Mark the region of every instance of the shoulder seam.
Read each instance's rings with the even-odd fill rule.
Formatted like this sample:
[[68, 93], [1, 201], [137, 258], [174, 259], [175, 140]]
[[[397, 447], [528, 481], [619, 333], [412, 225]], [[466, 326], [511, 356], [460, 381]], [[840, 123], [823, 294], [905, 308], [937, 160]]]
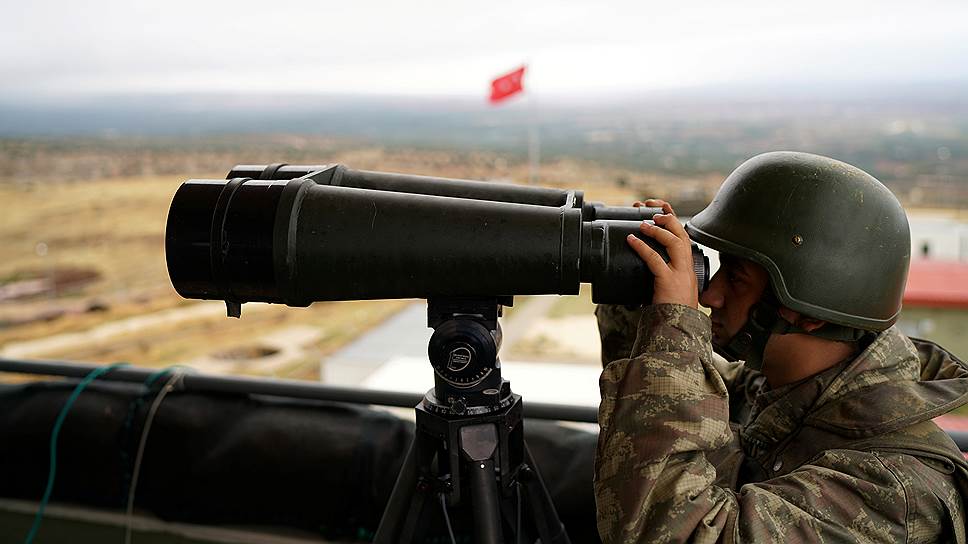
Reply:
[[878, 451], [869, 451], [879, 463], [892, 475], [904, 494], [905, 506], [905, 518], [904, 529], [905, 535], [904, 540], [905, 544], [909, 542], [909, 532], [911, 512], [911, 501], [908, 494], [908, 490], [899, 477], [895, 470], [885, 462]]

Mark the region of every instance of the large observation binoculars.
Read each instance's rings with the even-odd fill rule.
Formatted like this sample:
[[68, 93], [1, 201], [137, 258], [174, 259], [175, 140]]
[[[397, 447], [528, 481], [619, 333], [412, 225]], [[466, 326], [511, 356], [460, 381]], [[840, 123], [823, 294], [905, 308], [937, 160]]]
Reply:
[[[320, 167], [270, 167], [236, 167], [228, 180], [188, 180], [175, 193], [168, 216], [166, 246], [169, 274], [176, 291], [185, 298], [225, 300], [232, 315], [242, 302], [256, 301], [305, 306], [317, 301], [376, 299], [503, 296], [543, 294], [578, 294], [580, 283], [591, 283], [594, 303], [638, 304], [651, 302], [652, 284], [647, 267], [625, 242], [629, 233], [640, 237], [639, 221], [601, 219], [598, 210], [609, 208], [584, 203], [581, 192], [351, 170], [339, 165]], [[692, 259], [701, 290], [708, 281], [708, 260], [694, 244]], [[648, 237], [642, 239], [666, 258], [665, 249]]]

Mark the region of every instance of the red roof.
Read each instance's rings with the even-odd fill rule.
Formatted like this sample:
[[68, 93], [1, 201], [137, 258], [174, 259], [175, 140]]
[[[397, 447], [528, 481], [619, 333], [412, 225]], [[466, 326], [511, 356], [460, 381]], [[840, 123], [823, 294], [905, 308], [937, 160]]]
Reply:
[[908, 280], [903, 300], [904, 306], [917, 307], [935, 307], [968, 308], [968, 263], [955, 261], [913, 260], [911, 264]]
[[946, 414], [933, 419], [938, 426], [947, 431], [953, 431], [968, 432], [968, 416], [953, 414]]
[[[965, 416], [953, 414], [946, 414], [933, 419], [935, 420], [933, 421], [941, 428], [946, 431], [968, 432], [968, 416]], [[968, 452], [963, 452], [963, 456], [968, 460]]]

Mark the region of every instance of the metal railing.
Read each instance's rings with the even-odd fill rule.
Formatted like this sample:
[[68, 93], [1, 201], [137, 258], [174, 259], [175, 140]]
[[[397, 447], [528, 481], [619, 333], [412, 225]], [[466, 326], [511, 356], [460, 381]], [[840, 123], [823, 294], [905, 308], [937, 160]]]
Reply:
[[[331, 386], [314, 382], [279, 379], [208, 375], [188, 370], [182, 379], [181, 390], [196, 392], [214, 392], [250, 394], [359, 404], [414, 408], [423, 398], [423, 394]], [[81, 378], [102, 365], [57, 361], [0, 359], [0, 372], [77, 378]], [[597, 423], [597, 407], [525, 402], [524, 415], [528, 418]], [[159, 369], [124, 366], [116, 369], [97, 379], [101, 381], [117, 381], [142, 383], [152, 375], [158, 373]]]
[[[183, 376], [181, 389], [195, 392], [228, 392], [360, 404], [413, 408], [423, 399], [421, 394], [332, 386], [306, 381], [230, 376], [216, 376], [190, 371]], [[20, 360], [0, 358], [0, 372], [80, 378], [102, 365], [61, 361]], [[597, 407], [524, 402], [524, 416], [530, 418], [593, 423], [597, 423]], [[157, 373], [159, 369], [153, 369], [126, 366], [114, 370], [103, 376], [99, 380], [143, 383], [150, 376]], [[962, 451], [968, 451], [968, 432], [945, 430]]]

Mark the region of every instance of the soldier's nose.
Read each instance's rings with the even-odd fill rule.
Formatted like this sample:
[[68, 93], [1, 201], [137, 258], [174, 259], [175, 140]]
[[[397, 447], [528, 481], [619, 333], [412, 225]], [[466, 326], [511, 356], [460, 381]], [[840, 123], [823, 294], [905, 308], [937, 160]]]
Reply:
[[701, 293], [699, 301], [705, 307], [718, 309], [722, 308], [724, 301], [723, 290], [724, 276], [721, 270], [713, 276], [707, 288]]

